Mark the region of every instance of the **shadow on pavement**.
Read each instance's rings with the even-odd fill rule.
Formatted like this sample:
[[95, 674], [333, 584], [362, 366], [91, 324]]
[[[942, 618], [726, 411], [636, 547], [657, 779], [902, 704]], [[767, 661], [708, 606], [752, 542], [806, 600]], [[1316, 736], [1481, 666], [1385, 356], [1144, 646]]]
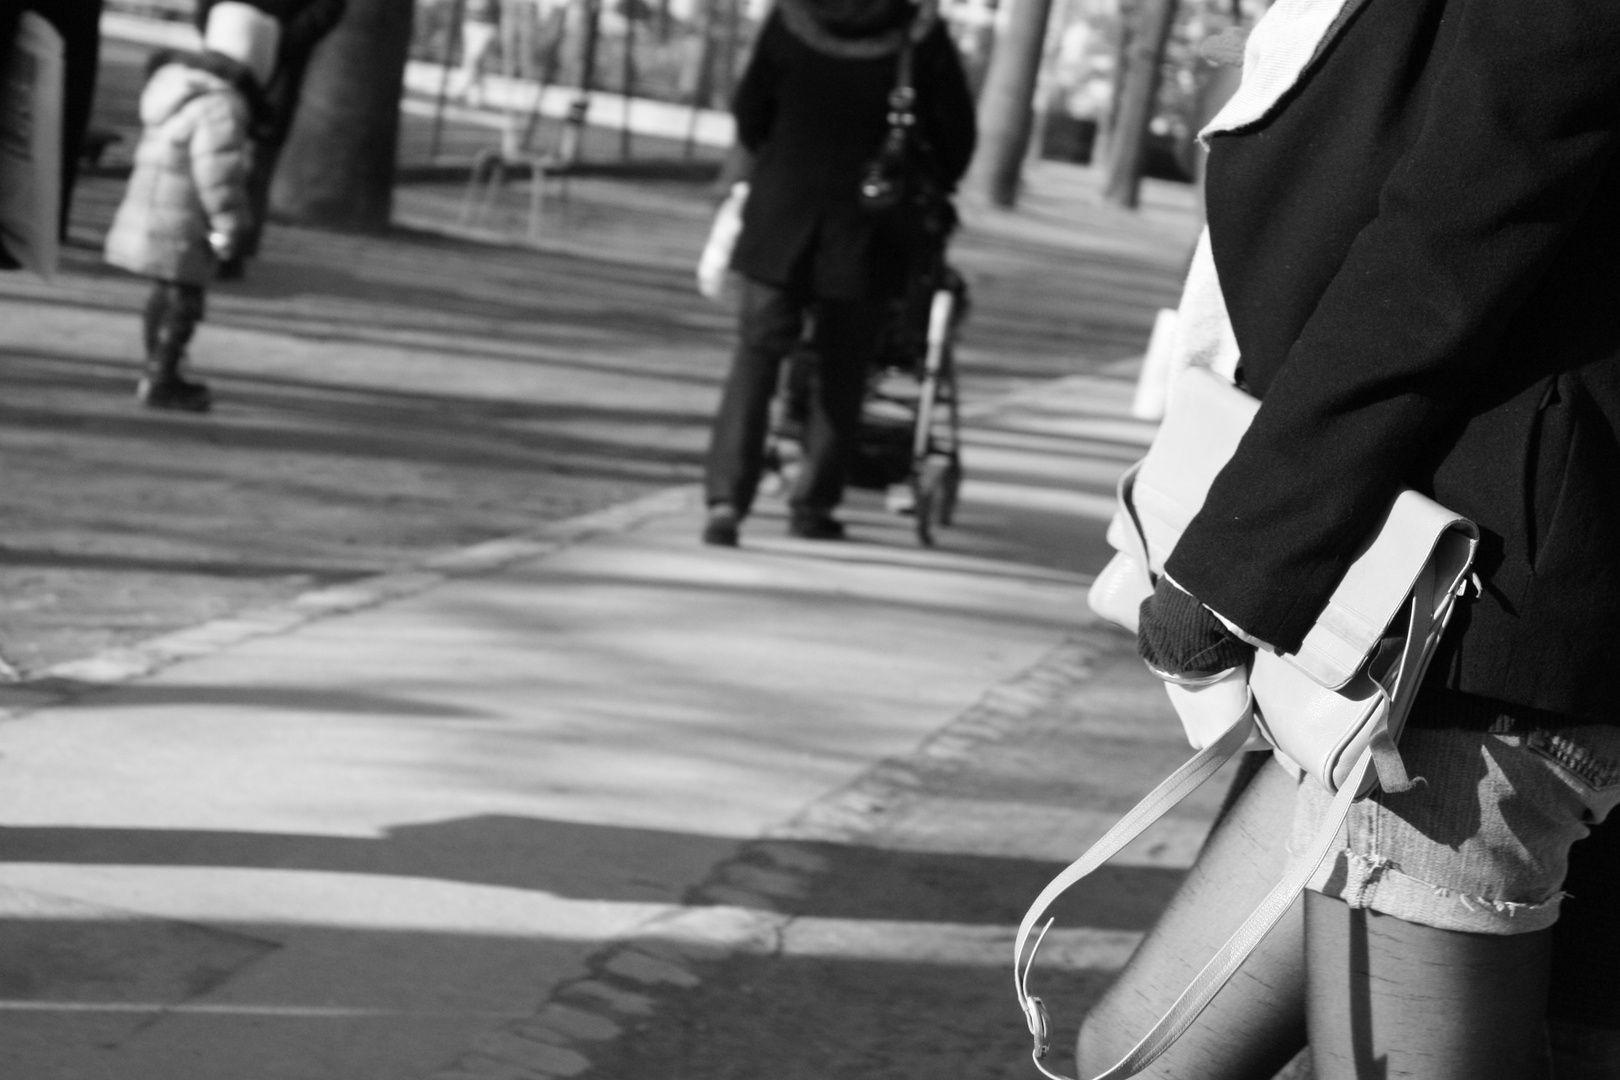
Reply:
[[[886, 922], [1015, 925], [1028, 902], [1063, 865], [1030, 859], [901, 850], [821, 842], [772, 841], [770, 854], [754, 853], [737, 841], [686, 833], [496, 815], [484, 815], [458, 820], [390, 828], [379, 838], [129, 828], [9, 827], [0, 832], [0, 863], [249, 869], [406, 877], [544, 892], [577, 900], [641, 903], [653, 898], [641, 880], [660, 881], [662, 865], [711, 865], [731, 860], [727, 871], [736, 879], [748, 865], [765, 872], [786, 862], [812, 862], [819, 868], [805, 893], [772, 897], [773, 909], [787, 916]], [[1077, 887], [1054, 910], [1063, 926], [1110, 930], [1145, 931], [1185, 874], [1176, 868], [1112, 865]]]

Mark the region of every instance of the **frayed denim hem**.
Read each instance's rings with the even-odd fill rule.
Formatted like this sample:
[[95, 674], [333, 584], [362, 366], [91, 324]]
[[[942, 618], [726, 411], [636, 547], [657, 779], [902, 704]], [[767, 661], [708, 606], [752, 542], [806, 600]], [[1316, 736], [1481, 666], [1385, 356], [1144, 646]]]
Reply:
[[1392, 861], [1341, 849], [1317, 872], [1307, 887], [1315, 892], [1344, 901], [1350, 908], [1371, 910], [1422, 925], [1463, 932], [1505, 935], [1535, 932], [1550, 927], [1557, 920], [1564, 893], [1558, 892], [1536, 904], [1473, 896], [1415, 878], [1397, 869]]

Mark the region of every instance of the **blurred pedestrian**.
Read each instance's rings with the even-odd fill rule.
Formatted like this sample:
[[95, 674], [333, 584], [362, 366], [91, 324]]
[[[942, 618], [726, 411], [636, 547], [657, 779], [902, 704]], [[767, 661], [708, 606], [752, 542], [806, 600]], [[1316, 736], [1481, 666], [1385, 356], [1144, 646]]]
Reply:
[[[0, 79], [4, 78], [19, 20], [23, 11], [30, 10], [41, 16], [62, 36], [64, 75], [62, 114], [62, 152], [59, 232], [66, 237], [73, 196], [89, 123], [99, 67], [100, 21], [103, 0], [25, 0], [0, 4]], [[0, 246], [0, 269], [15, 267], [15, 263]]]
[[[222, 280], [234, 280], [243, 276], [246, 260], [257, 256], [268, 215], [270, 190], [276, 168], [295, 119], [307, 66], [315, 48], [338, 23], [346, 11], [346, 0], [246, 0], [280, 23], [280, 40], [274, 71], [263, 89], [263, 112], [254, 130], [249, 165], [248, 188], [252, 218], [237, 250], [220, 264], [217, 273]], [[209, 13], [218, 0], [199, 0], [196, 15], [199, 30], [206, 26]]]
[[91, 115], [99, 67], [100, 23], [102, 0], [24, 0], [23, 7], [36, 11], [54, 26], [63, 37], [65, 66], [63, 124], [63, 154], [61, 226], [64, 238]]
[[967, 167], [975, 140], [974, 109], [959, 55], [932, 5], [899, 0], [781, 0], [766, 20], [733, 102], [739, 141], [753, 159], [732, 266], [741, 276], [738, 338], [707, 454], [705, 543], [732, 546], [753, 503], [763, 469], [769, 409], [781, 365], [810, 322], [817, 370], [803, 465], [789, 495], [790, 534], [807, 539], [840, 540], [845, 528], [832, 514], [842, 498], [849, 459], [856, 445], [867, 373], [877, 348], [885, 303], [904, 292], [918, 236], [905, 206], [884, 214], [863, 208], [859, 189], [890, 136], [891, 99], [905, 59], [916, 104], [911, 182], [949, 194]]
[[499, 0], [465, 0], [460, 30], [461, 50], [461, 63], [458, 71], [456, 96], [458, 100], [472, 107], [480, 107], [484, 104], [486, 68], [493, 58], [499, 29], [500, 13]]
[[206, 288], [219, 263], [232, 257], [253, 219], [247, 187], [251, 128], [263, 112], [262, 89], [273, 72], [282, 24], [259, 8], [236, 0], [221, 0], [210, 9], [201, 53], [163, 50], [153, 55], [139, 107], [143, 128], [127, 190], [106, 239], [106, 258], [110, 263], [153, 280], [144, 315], [145, 370], [136, 390], [139, 400], [150, 408], [206, 411], [212, 403], [207, 385], [184, 374], [187, 346], [204, 314]]

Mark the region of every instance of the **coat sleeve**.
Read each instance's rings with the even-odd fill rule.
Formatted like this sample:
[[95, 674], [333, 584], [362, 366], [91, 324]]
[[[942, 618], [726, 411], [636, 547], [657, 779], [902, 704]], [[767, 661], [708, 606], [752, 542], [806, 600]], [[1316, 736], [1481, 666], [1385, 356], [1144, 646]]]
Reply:
[[301, 66], [319, 41], [342, 19], [346, 9], [346, 0], [309, 0], [309, 2], [294, 10], [285, 21], [279, 48], [281, 62]]
[[966, 172], [975, 148], [977, 135], [975, 105], [960, 55], [943, 23], [937, 23], [918, 48], [918, 101], [926, 137], [941, 179], [952, 188]]
[[780, 14], [773, 10], [766, 20], [733, 98], [732, 110], [736, 125], [737, 141], [750, 153], [756, 153], [769, 136], [775, 118], [780, 38], [787, 33]]
[[1620, 5], [1577, 0], [1460, 0], [1448, 6], [1456, 36], [1436, 71], [1419, 130], [1380, 192], [1377, 214], [1361, 231], [1270, 385], [1256, 419], [1167, 564], [1172, 578], [1245, 631], [1285, 651], [1297, 648], [1374, 521], [1447, 424], [1465, 414], [1470, 393], [1489, 377], [1512, 314], [1533, 290], [1616, 159], [1620, 115]]
[[197, 111], [194, 131], [189, 144], [192, 176], [211, 231], [238, 238], [250, 223], [251, 212], [246, 185], [249, 147], [245, 109], [225, 94], [209, 94], [194, 101], [187, 107]]

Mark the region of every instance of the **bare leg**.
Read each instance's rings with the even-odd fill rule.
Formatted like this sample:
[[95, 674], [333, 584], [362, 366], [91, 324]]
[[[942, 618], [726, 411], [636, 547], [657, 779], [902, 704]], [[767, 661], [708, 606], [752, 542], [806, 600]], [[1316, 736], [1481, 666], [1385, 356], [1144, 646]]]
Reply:
[[[1297, 782], [1278, 766], [1268, 763], [1234, 802], [1214, 830], [1180, 890], [1110, 990], [1085, 1019], [1077, 1046], [1079, 1075], [1094, 1076], [1115, 1064], [1164, 1012], [1203, 965], [1276, 882], [1288, 861], [1286, 847]], [[1301, 907], [1299, 903], [1257, 949], [1193, 1027], [1142, 1076], [1207, 1080], [1269, 1080], [1305, 1045], [1304, 985]]]
[[1318, 1080], [1451, 1080], [1530, 1080], [1545, 1076], [1544, 1012], [1550, 963], [1550, 930], [1517, 935], [1490, 935], [1441, 930], [1350, 907], [1339, 900], [1307, 892], [1305, 910], [1308, 1009], [1314, 1067]]

